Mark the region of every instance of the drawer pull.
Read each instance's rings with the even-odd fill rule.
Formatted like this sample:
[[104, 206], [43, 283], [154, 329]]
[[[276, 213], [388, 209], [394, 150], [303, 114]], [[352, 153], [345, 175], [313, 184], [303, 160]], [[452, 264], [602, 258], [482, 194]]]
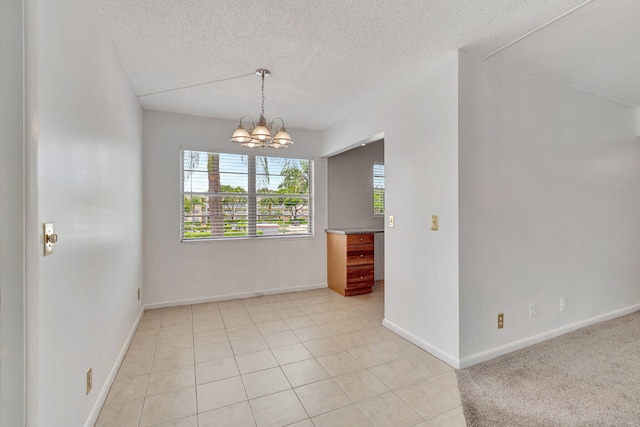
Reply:
[[364, 241], [364, 238], [362, 237], [361, 236], [360, 241]]
[[364, 254], [361, 254], [360, 257], [363, 258], [364, 256]]
[[365, 276], [360, 276], [360, 279], [363, 279], [364, 277]]

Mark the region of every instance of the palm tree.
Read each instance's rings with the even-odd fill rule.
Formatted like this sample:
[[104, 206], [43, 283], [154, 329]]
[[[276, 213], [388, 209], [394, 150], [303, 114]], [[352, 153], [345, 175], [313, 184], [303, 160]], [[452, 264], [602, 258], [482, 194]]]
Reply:
[[304, 161], [297, 165], [291, 163], [285, 164], [280, 173], [285, 176], [282, 184], [280, 184], [278, 188], [287, 190], [289, 194], [308, 194], [309, 186], [309, 161]]
[[[293, 195], [297, 194], [304, 195], [309, 195], [309, 161], [302, 161], [297, 164], [289, 163], [285, 164], [281, 172], [284, 176], [284, 180], [279, 186], [279, 193]], [[308, 203], [308, 199], [303, 198], [288, 197], [284, 199], [284, 205], [290, 209], [293, 220], [296, 220], [302, 209]]]
[[185, 175], [187, 178], [191, 176], [193, 172], [199, 164], [200, 158], [200, 153], [195, 151], [186, 151], [185, 150], [184, 155], [187, 160], [188, 166], [187, 170], [185, 170]]
[[[223, 197], [219, 195], [209, 195], [209, 212], [211, 231], [211, 237], [224, 237], [224, 224]], [[208, 193], [220, 193], [221, 184], [220, 177], [220, 161], [219, 154], [215, 153], [209, 153], [207, 166], [209, 187], [208, 188]]]
[[260, 182], [255, 184], [263, 185], [266, 189], [270, 183], [269, 164], [269, 158], [265, 156], [256, 156], [257, 161], [256, 168], [258, 173], [260, 174]]

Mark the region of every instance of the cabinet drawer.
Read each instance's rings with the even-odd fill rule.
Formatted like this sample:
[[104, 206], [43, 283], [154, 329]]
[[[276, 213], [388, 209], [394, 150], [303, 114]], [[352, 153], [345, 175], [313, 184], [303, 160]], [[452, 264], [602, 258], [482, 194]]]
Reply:
[[372, 286], [374, 279], [374, 270], [372, 266], [365, 267], [353, 267], [347, 269], [347, 281], [346, 288], [354, 288], [364, 286]]
[[374, 265], [374, 249], [372, 245], [356, 248], [349, 248], [347, 251], [347, 266], [368, 265]]
[[374, 234], [347, 234], [347, 245], [350, 247], [354, 245], [374, 245]]

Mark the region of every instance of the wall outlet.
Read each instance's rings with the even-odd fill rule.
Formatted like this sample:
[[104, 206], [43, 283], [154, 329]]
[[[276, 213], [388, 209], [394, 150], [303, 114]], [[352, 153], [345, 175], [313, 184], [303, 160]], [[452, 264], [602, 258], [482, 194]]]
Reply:
[[137, 290], [137, 299], [140, 300], [141, 296], [141, 290], [139, 287]]
[[90, 369], [86, 372], [86, 394], [88, 395], [90, 392], [92, 388], [92, 368], [88, 368]]
[[535, 304], [530, 304], [529, 306], [529, 310], [530, 318], [532, 318], [536, 316], [537, 315], [535, 307]]
[[561, 298], [560, 301], [560, 311], [565, 311], [566, 307], [566, 303], [565, 298]]
[[388, 223], [390, 228], [394, 228], [395, 224], [395, 220], [393, 215], [390, 215], [388, 218]]
[[498, 323], [497, 327], [498, 329], [502, 329], [504, 326], [504, 315], [503, 313], [499, 313], [498, 316]]

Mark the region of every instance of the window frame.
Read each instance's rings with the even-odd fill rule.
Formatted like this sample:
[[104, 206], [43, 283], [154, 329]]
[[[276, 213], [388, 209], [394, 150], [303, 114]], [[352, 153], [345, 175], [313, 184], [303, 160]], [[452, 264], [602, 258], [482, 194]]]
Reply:
[[[276, 153], [255, 149], [249, 152], [237, 150], [215, 149], [184, 146], [180, 146], [179, 152], [180, 170], [180, 182], [179, 237], [180, 243], [228, 242], [230, 241], [241, 242], [266, 240], [299, 239], [315, 238], [315, 157], [311, 156], [291, 155], [285, 154], [280, 151]], [[194, 192], [185, 191], [185, 167], [184, 163], [185, 155], [187, 151], [232, 155], [247, 156], [247, 158], [268, 157], [309, 161], [309, 175], [308, 194], [300, 195], [308, 199], [308, 233], [299, 233], [268, 235], [249, 235], [216, 237], [184, 238], [185, 229], [184, 224], [185, 215], [184, 204], [185, 195], [194, 194]], [[249, 193], [252, 186], [248, 181], [247, 193], [236, 193], [248, 198], [254, 197], [256, 201], [255, 210], [255, 225], [259, 224], [258, 204], [257, 200], [265, 194], [257, 192], [257, 171], [254, 167], [253, 171], [247, 170], [246, 176], [249, 182], [253, 175], [253, 193]], [[250, 214], [247, 204], [247, 220]], [[202, 215], [203, 218], [210, 215]], [[219, 193], [223, 195], [228, 193]]]

